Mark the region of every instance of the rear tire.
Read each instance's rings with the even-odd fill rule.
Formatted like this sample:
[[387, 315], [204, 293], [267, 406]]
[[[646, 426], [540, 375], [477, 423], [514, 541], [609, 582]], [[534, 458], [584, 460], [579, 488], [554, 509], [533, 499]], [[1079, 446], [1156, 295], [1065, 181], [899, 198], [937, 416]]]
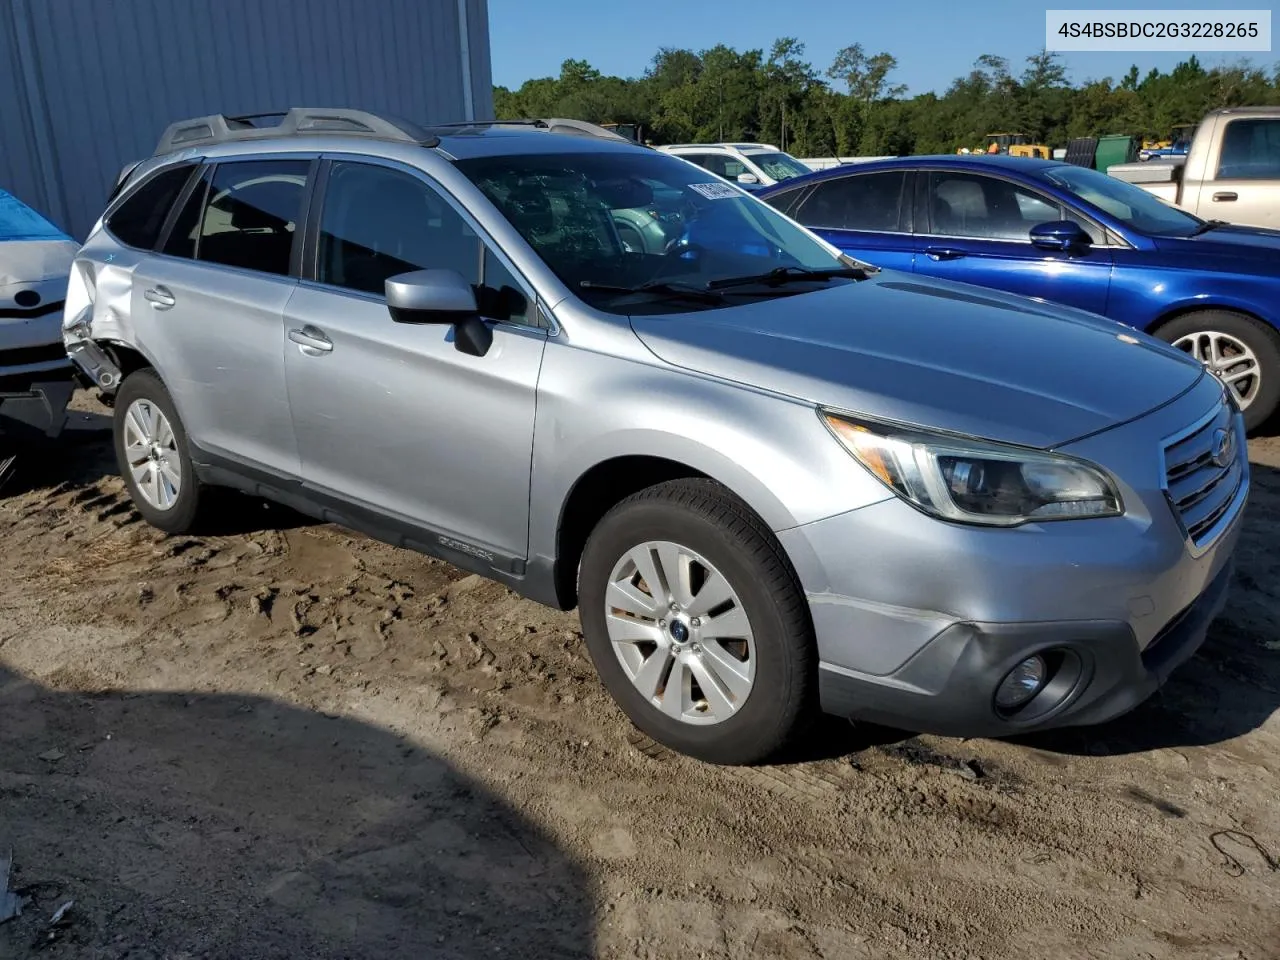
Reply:
[[1251, 432], [1264, 424], [1275, 412], [1280, 402], [1280, 335], [1266, 324], [1246, 315], [1224, 310], [1205, 310], [1179, 316], [1159, 328], [1156, 335], [1202, 361], [1233, 390], [1242, 408], [1246, 427]]
[[596, 526], [586, 544], [580, 568], [580, 611], [586, 643], [603, 684], [638, 729], [660, 744], [710, 763], [737, 765], [764, 762], [801, 732], [817, 711], [817, 654], [807, 604], [797, 577], [776, 538], [745, 504], [712, 480], [688, 479], [661, 483], [619, 502]]
[[169, 392], [153, 369], [146, 368], [130, 374], [118, 390], [114, 407], [114, 443], [118, 466], [135, 508], [148, 523], [170, 534], [190, 534], [198, 525], [206, 489], [194, 472], [185, 431]]

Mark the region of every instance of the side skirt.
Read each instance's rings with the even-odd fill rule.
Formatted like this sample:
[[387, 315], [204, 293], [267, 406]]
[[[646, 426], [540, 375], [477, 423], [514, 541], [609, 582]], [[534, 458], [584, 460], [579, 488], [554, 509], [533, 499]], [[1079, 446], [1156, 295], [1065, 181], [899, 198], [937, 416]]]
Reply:
[[394, 546], [410, 549], [496, 581], [522, 596], [551, 607], [564, 609], [557, 596], [554, 573], [550, 564], [536, 563], [527, 566], [525, 559], [496, 552], [447, 533], [386, 512], [372, 505], [359, 503], [308, 487], [300, 480], [282, 477], [197, 448], [192, 444], [192, 458], [197, 474], [204, 483], [235, 489], [247, 494], [273, 501], [319, 521], [343, 526]]

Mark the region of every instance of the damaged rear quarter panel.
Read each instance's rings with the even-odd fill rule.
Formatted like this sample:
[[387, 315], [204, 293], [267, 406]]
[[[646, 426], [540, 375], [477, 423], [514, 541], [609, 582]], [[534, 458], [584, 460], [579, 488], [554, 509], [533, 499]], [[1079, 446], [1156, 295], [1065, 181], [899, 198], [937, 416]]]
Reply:
[[69, 350], [79, 343], [90, 339], [100, 345], [117, 344], [136, 350], [151, 359], [140, 345], [132, 312], [134, 270], [150, 254], [121, 247], [99, 230], [92, 235], [72, 265], [67, 292], [63, 326], [63, 339]]

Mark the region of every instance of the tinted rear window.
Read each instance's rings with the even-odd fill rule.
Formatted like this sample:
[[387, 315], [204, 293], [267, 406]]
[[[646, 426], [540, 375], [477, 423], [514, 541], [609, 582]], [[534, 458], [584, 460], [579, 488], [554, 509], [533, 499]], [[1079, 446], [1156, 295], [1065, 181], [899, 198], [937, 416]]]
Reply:
[[905, 175], [904, 171], [886, 171], [848, 176], [820, 182], [795, 216], [809, 227], [879, 232], [895, 232], [901, 229], [901, 205]]
[[170, 208], [192, 173], [195, 164], [185, 164], [163, 170], [153, 176], [132, 193], [108, 219], [107, 227], [116, 238], [126, 245], [147, 250], [154, 248]]

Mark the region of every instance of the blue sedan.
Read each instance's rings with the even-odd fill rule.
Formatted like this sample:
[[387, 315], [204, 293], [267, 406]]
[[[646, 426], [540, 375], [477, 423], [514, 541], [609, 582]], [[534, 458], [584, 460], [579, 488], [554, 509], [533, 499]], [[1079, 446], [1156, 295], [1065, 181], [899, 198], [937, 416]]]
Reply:
[[1101, 314], [1171, 342], [1201, 360], [1233, 390], [1251, 430], [1266, 421], [1280, 400], [1280, 232], [1202, 220], [1167, 204], [1141, 189], [1097, 171], [1057, 162], [987, 155], [901, 158], [839, 167], [787, 181], [757, 195], [855, 258], [886, 268], [969, 283], [1061, 303]]

